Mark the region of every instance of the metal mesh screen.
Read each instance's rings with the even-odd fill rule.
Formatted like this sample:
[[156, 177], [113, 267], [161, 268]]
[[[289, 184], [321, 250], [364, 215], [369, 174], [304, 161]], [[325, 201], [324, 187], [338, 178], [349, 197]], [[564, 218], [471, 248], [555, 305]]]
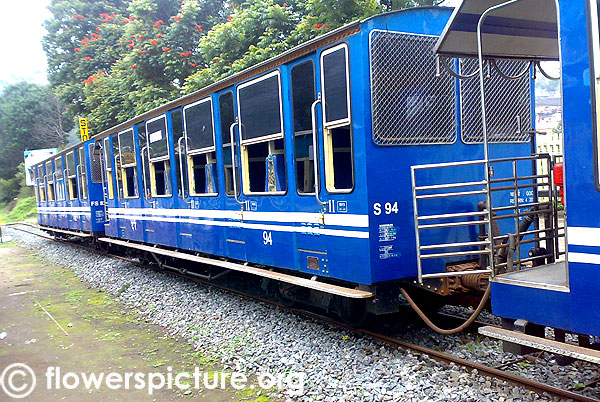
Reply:
[[386, 31], [372, 31], [370, 41], [371, 81], [373, 140], [377, 145], [427, 144], [454, 143], [456, 136], [455, 79], [443, 70], [440, 77], [436, 77], [436, 64], [433, 50], [437, 37], [406, 34]]
[[[504, 78], [493, 68], [484, 67], [484, 81], [486, 105], [486, 119], [489, 142], [525, 142], [529, 140], [529, 135], [523, 132], [532, 129], [531, 114], [532, 107], [531, 100], [531, 90], [530, 73], [519, 79], [512, 80]], [[460, 87], [461, 97], [461, 136], [464, 143], [483, 143], [480, 89], [479, 77], [475, 78], [461, 81]], [[497, 67], [506, 75], [519, 75], [527, 66], [528, 62], [508, 60], [497, 60]], [[471, 59], [460, 59], [461, 74], [466, 75], [478, 70], [478, 60]], [[520, 119], [521, 134], [518, 131], [517, 115]]]
[[90, 162], [91, 170], [91, 177], [92, 183], [102, 183], [103, 179], [102, 151], [100, 146], [97, 150], [93, 143], [89, 145], [89, 153], [91, 157], [91, 164]]

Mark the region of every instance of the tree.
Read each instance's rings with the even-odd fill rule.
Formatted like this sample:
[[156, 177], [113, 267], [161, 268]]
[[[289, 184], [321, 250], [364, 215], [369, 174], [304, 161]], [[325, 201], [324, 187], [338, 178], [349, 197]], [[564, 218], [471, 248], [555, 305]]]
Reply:
[[23, 160], [23, 150], [59, 146], [64, 145], [64, 131], [72, 129], [71, 119], [65, 119], [65, 107], [55, 97], [49, 87], [24, 82], [6, 87], [0, 94], [0, 178], [9, 179], [17, 172], [17, 167]]

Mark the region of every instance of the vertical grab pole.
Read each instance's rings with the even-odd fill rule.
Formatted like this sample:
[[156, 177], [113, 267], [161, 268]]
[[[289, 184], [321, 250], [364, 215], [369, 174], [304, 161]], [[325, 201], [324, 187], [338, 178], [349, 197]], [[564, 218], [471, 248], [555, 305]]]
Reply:
[[237, 193], [237, 177], [235, 165], [236, 164], [235, 153], [235, 144], [234, 140], [235, 136], [235, 126], [239, 127], [239, 122], [237, 117], [236, 120], [230, 127], [230, 138], [231, 144], [230, 144], [232, 163], [232, 175], [234, 195], [235, 200], [238, 204], [242, 206], [242, 212], [244, 207], [244, 202], [239, 201]]
[[504, 7], [510, 4], [518, 2], [520, 0], [510, 0], [500, 4], [489, 8], [483, 13], [479, 19], [477, 27], [478, 64], [479, 68], [480, 93], [482, 122], [482, 129], [484, 144], [485, 176], [486, 184], [486, 204], [488, 211], [488, 237], [490, 252], [489, 262], [491, 273], [491, 277], [495, 277], [494, 245], [494, 241], [492, 229], [492, 223], [493, 215], [491, 203], [490, 168], [486, 118], [485, 97], [483, 62], [482, 39], [482, 25], [488, 14], [493, 11]]
[[413, 199], [413, 215], [415, 231], [416, 241], [416, 252], [417, 260], [418, 276], [418, 280], [419, 284], [423, 284], [422, 271], [421, 255], [420, 248], [420, 238], [418, 218], [418, 206], [416, 188], [416, 177], [415, 170], [414, 166], [411, 166], [411, 180]]
[[320, 184], [319, 158], [318, 147], [318, 131], [317, 124], [318, 126], [316, 109], [317, 105], [321, 103], [321, 93], [319, 93], [317, 100], [314, 101], [311, 107], [312, 130], [313, 148], [313, 166], [315, 193], [315, 197], [318, 203], [323, 206], [325, 213], [327, 203], [322, 201], [319, 196]]
[[[186, 139], [185, 135], [181, 137], [180, 137], [178, 141], [178, 152], [180, 172], [181, 192], [182, 199], [183, 199], [186, 204], [190, 205], [194, 202], [186, 200], [186, 190], [185, 186], [184, 179], [185, 174], [184, 173], [182, 159], [182, 153], [181, 142], [185, 137]], [[187, 139], [186, 142], [186, 153], [185, 151], [186, 157], [186, 170], [187, 168]], [[185, 173], [187, 173], [187, 169], [186, 171]], [[189, 181], [188, 184], [189, 186]], [[188, 194], [189, 196], [189, 191]]]

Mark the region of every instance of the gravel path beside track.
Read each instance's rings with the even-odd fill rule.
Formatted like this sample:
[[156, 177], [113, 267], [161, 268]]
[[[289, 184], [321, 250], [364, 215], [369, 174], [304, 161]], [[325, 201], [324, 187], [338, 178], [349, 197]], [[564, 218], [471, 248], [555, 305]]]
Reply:
[[[62, 243], [57, 243], [6, 227], [4, 231], [23, 247], [36, 250], [47, 260], [70, 267], [85, 281], [117, 296], [130, 308], [140, 313], [147, 321], [164, 326], [172, 333], [188, 339], [197, 348], [219, 360], [226, 368], [248, 372], [303, 372], [306, 376], [304, 395], [291, 398], [285, 391], [277, 396], [304, 401], [491, 401], [510, 402], [552, 399], [495, 379], [489, 378], [453, 365], [448, 366], [423, 356], [381, 345], [338, 328], [333, 328], [269, 305], [246, 299], [228, 292], [194, 283], [124, 261], [104, 256]], [[501, 352], [500, 343], [471, 334], [443, 337], [423, 328], [413, 329], [404, 327], [397, 336], [405, 340], [442, 350], [485, 364], [497, 365], [516, 358]], [[582, 363], [560, 368], [547, 356], [543, 363], [515, 365], [517, 373], [564, 388], [593, 379], [598, 372], [598, 366]], [[586, 391], [589, 396], [600, 397], [600, 391]]]

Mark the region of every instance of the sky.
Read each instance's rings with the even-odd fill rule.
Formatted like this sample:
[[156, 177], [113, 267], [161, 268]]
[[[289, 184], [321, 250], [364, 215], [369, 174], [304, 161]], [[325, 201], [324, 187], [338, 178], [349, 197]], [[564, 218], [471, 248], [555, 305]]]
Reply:
[[42, 49], [41, 41], [46, 32], [42, 25], [44, 20], [48, 19], [50, 15], [48, 8], [51, 0], [0, 0], [0, 15], [4, 16], [0, 25], [0, 47], [2, 54], [2, 62], [0, 62], [0, 89], [10, 84], [22, 81], [43, 84], [47, 83], [46, 74], [47, 66], [45, 54]]

